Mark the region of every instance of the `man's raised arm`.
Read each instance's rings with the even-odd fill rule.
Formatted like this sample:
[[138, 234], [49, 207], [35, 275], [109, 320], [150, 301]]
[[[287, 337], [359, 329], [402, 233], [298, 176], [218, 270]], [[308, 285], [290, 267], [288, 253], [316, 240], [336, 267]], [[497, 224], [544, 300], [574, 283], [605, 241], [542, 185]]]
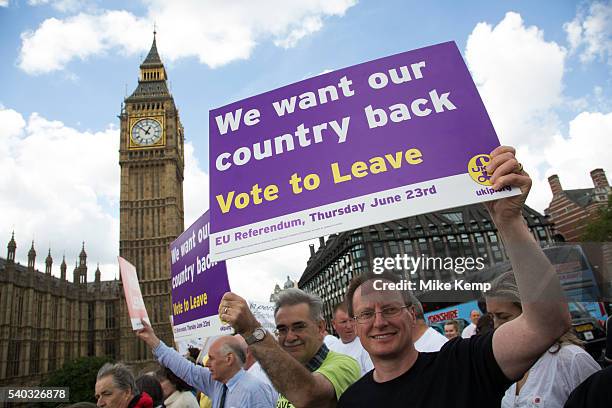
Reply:
[[143, 328], [137, 331], [136, 335], [148, 345], [161, 365], [168, 368], [177, 376], [190, 385], [206, 394], [210, 394], [211, 390], [211, 375], [209, 369], [194, 364], [182, 356], [175, 350], [164, 344], [156, 335], [152, 327], [142, 320]]
[[522, 313], [519, 317], [503, 325], [493, 335], [493, 350], [495, 358], [505, 375], [512, 380], [520, 378], [545, 351], [563, 334], [571, 327], [571, 321], [566, 302], [555, 270], [530, 232], [522, 216], [522, 209], [532, 184], [529, 176], [515, 158], [515, 149], [502, 145], [491, 152], [491, 162], [486, 170], [492, 175], [491, 182], [496, 190], [508, 185], [521, 188], [522, 195], [497, 200], [485, 203], [500, 234], [507, 254], [511, 263], [521, 297]]
[[[249, 347], [277, 390], [297, 408], [315, 407], [319, 408], [336, 407], [337, 398], [335, 389], [331, 382], [324, 376], [318, 373], [312, 373], [301, 363], [280, 347], [277, 341], [268, 333], [263, 340], [252, 344]], [[236, 331], [246, 339], [261, 325], [252, 314], [245, 300], [236, 294], [229, 292], [224, 295], [220, 305], [220, 316], [225, 321], [231, 324]]]

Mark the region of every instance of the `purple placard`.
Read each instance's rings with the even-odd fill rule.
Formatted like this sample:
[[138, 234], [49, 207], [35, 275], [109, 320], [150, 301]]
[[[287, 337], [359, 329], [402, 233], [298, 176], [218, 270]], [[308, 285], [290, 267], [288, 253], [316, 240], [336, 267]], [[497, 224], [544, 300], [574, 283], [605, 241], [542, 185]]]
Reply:
[[[449, 42], [399, 54], [328, 73], [233, 103], [210, 112], [211, 252], [212, 259], [223, 259], [388, 220], [516, 194], [515, 190], [494, 192], [483, 169], [486, 159], [479, 158], [500, 144], [472, 79], [455, 43]], [[387, 206], [382, 210], [379, 204], [384, 201]], [[386, 193], [377, 200], [375, 194]]]
[[218, 306], [224, 293], [230, 290], [225, 262], [213, 262], [209, 255], [210, 212], [208, 210], [174, 241], [170, 244], [171, 258], [171, 278], [173, 329], [175, 338], [206, 337], [210, 334], [211, 329], [222, 325], [218, 318]]

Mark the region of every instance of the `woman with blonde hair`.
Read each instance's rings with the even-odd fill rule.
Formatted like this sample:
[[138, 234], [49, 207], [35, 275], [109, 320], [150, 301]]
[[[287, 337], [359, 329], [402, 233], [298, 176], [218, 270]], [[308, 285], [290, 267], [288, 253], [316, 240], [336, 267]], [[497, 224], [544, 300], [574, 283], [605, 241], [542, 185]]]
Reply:
[[[552, 347], [542, 355], [525, 375], [507, 390], [501, 404], [502, 408], [509, 407], [562, 407], [573, 389], [592, 374], [600, 369], [600, 365], [582, 348], [582, 344], [571, 329], [562, 335]], [[506, 272], [494, 280], [491, 284], [491, 289], [485, 293], [487, 312], [492, 315], [495, 329], [507, 322], [512, 320], [522, 314], [522, 306], [515, 278], [512, 272]]]

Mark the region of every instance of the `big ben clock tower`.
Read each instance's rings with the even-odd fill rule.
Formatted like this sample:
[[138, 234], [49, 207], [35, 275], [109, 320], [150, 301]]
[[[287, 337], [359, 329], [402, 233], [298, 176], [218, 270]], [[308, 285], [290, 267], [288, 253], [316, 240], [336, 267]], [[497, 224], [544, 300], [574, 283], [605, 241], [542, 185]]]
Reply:
[[[170, 303], [170, 258], [169, 245], [184, 229], [183, 187], [184, 157], [184, 135], [177, 108], [167, 86], [167, 73], [157, 51], [155, 33], [150, 52], [140, 66], [138, 85], [133, 93], [125, 99], [121, 114], [119, 162], [121, 170], [120, 215], [120, 255], [135, 265], [146, 307], [157, 335], [168, 344], [172, 344], [172, 334], [169, 318], [171, 314]], [[150, 353], [143, 342], [138, 341], [131, 328], [125, 302], [121, 302], [121, 330], [120, 355], [123, 360], [132, 361], [150, 359]]]

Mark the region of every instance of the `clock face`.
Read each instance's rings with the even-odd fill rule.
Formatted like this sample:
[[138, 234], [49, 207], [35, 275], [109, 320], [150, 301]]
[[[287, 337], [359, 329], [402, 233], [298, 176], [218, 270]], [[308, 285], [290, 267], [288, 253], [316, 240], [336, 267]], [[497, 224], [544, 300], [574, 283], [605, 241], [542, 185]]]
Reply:
[[162, 136], [162, 127], [158, 121], [150, 118], [146, 118], [138, 121], [133, 125], [132, 130], [132, 140], [139, 145], [148, 146], [156, 144], [160, 140]]

